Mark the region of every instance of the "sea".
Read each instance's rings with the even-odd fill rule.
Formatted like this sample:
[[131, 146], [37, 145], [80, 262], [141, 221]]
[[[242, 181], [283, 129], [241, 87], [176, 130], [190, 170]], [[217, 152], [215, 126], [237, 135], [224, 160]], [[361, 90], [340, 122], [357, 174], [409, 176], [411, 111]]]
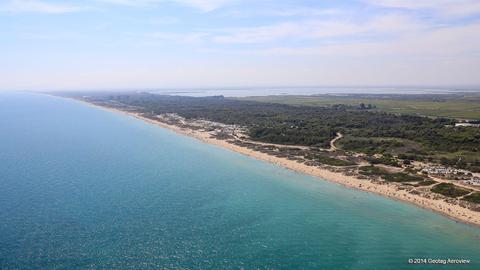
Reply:
[[[480, 269], [480, 228], [463, 224], [413, 205], [345, 187], [292, 171], [186, 137], [126, 115], [97, 108], [76, 101], [32, 93], [4, 92], [0, 94], [0, 269], [366, 269]], [[469, 260], [462, 264], [450, 264], [447, 259]]]

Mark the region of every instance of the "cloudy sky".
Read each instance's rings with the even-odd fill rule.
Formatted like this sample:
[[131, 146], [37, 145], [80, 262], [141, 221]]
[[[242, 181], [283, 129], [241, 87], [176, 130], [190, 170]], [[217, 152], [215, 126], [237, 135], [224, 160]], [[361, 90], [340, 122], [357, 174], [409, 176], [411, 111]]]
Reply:
[[38, 0], [0, 0], [0, 89], [8, 90], [17, 89], [41, 90], [50, 89], [105, 89], [275, 86], [382, 86], [389, 85], [480, 86], [480, 0], [270, 0], [86, 0], [82, 1]]

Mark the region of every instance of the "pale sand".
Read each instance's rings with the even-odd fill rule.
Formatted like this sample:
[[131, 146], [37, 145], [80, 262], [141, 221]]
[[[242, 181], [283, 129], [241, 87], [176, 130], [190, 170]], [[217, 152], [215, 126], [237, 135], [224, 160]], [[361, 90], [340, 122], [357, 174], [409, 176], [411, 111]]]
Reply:
[[209, 133], [206, 132], [187, 129], [182, 128], [146, 118], [136, 113], [100, 106], [79, 100], [80, 101], [96, 107], [132, 116], [152, 124], [169, 129], [179, 134], [189, 136], [197, 139], [203, 142], [222, 147], [257, 159], [275, 164], [294, 171], [310, 175], [348, 187], [370, 192], [394, 199], [404, 201], [441, 214], [458, 221], [473, 225], [480, 226], [480, 212], [473, 211], [447, 202], [442, 200], [432, 199], [426, 198], [419, 195], [412, 194], [405, 190], [401, 190], [394, 184], [383, 182], [380, 184], [371, 182], [370, 180], [356, 178], [355, 176], [348, 176], [338, 172], [333, 172], [323, 168], [309, 166], [284, 158], [277, 157], [232, 144], [222, 140], [211, 138]]

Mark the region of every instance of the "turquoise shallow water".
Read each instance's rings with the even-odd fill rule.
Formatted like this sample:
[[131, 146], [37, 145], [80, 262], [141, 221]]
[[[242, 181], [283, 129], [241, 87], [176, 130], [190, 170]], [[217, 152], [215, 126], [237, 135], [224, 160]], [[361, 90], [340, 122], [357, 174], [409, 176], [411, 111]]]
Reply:
[[[181, 136], [130, 117], [90, 107], [74, 101], [33, 94], [4, 94], [0, 95], [0, 269], [218, 269], [222, 268], [299, 269], [480, 269], [480, 229], [458, 223], [425, 210], [370, 194], [348, 189], [293, 172]], [[459, 266], [408, 265], [407, 258], [463, 258], [472, 260], [472, 264]]]

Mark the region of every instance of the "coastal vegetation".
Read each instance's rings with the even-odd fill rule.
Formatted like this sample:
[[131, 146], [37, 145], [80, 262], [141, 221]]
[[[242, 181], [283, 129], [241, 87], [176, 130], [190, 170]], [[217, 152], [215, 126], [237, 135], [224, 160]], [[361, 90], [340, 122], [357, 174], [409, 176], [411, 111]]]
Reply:
[[429, 116], [480, 120], [480, 97], [479, 93], [467, 92], [466, 93], [434, 94], [412, 94], [408, 95], [392, 94], [344, 94], [334, 95], [330, 94], [306, 96], [264, 96], [240, 98], [244, 100], [292, 105], [313, 106], [347, 107], [353, 109], [367, 109], [399, 114], [409, 114]]
[[464, 197], [463, 200], [474, 203], [480, 204], [480, 192], [475, 192], [471, 194]]
[[422, 181], [417, 183], [418, 186], [429, 186], [437, 183], [436, 181], [429, 179]]
[[369, 176], [378, 176], [389, 182], [420, 182], [424, 180], [424, 178], [420, 176], [416, 175], [409, 174], [402, 172], [391, 173], [387, 171], [384, 169], [374, 166], [364, 166], [359, 169], [361, 174]]
[[365, 159], [368, 161], [372, 164], [383, 164], [396, 167], [401, 167], [401, 165], [399, 163], [394, 157], [389, 154], [385, 154], [380, 157], [368, 156]]
[[372, 165], [373, 166], [364, 166], [359, 168], [361, 174], [371, 176], [371, 175], [380, 176], [387, 175], [388, 173], [387, 171], [383, 169]]
[[351, 166], [358, 165], [354, 162], [330, 157], [320, 154], [313, 152], [305, 155], [305, 158], [311, 160], [319, 162], [319, 163], [334, 166]]
[[377, 138], [373, 138], [355, 137], [349, 136], [340, 142], [341, 147], [350, 151], [360, 152], [368, 154], [382, 153], [393, 152], [397, 151], [397, 152], [401, 151], [399, 148], [405, 147], [405, 143], [397, 139]]
[[456, 198], [470, 193], [472, 191], [467, 189], [459, 187], [451, 183], [442, 183], [435, 185], [431, 190], [432, 192], [444, 195], [444, 196]]
[[455, 126], [456, 119], [440, 118], [432, 118], [415, 115], [393, 114], [375, 110], [325, 106], [303, 106], [272, 103], [266, 103], [244, 100], [228, 99], [221, 96], [209, 97], [194, 97], [166, 96], [147, 93], [107, 94], [89, 95], [89, 101], [109, 103], [118, 106], [128, 106], [151, 116], [169, 113], [175, 113], [187, 119], [202, 119], [232, 125], [244, 126], [248, 131], [248, 138], [256, 141], [275, 144], [328, 148], [331, 140], [339, 133], [346, 135], [337, 144], [342, 150], [370, 154], [389, 154], [381, 158], [372, 158], [370, 162], [396, 166], [396, 162], [392, 159], [388, 155], [411, 161], [424, 161], [441, 163], [480, 172], [480, 127]]

